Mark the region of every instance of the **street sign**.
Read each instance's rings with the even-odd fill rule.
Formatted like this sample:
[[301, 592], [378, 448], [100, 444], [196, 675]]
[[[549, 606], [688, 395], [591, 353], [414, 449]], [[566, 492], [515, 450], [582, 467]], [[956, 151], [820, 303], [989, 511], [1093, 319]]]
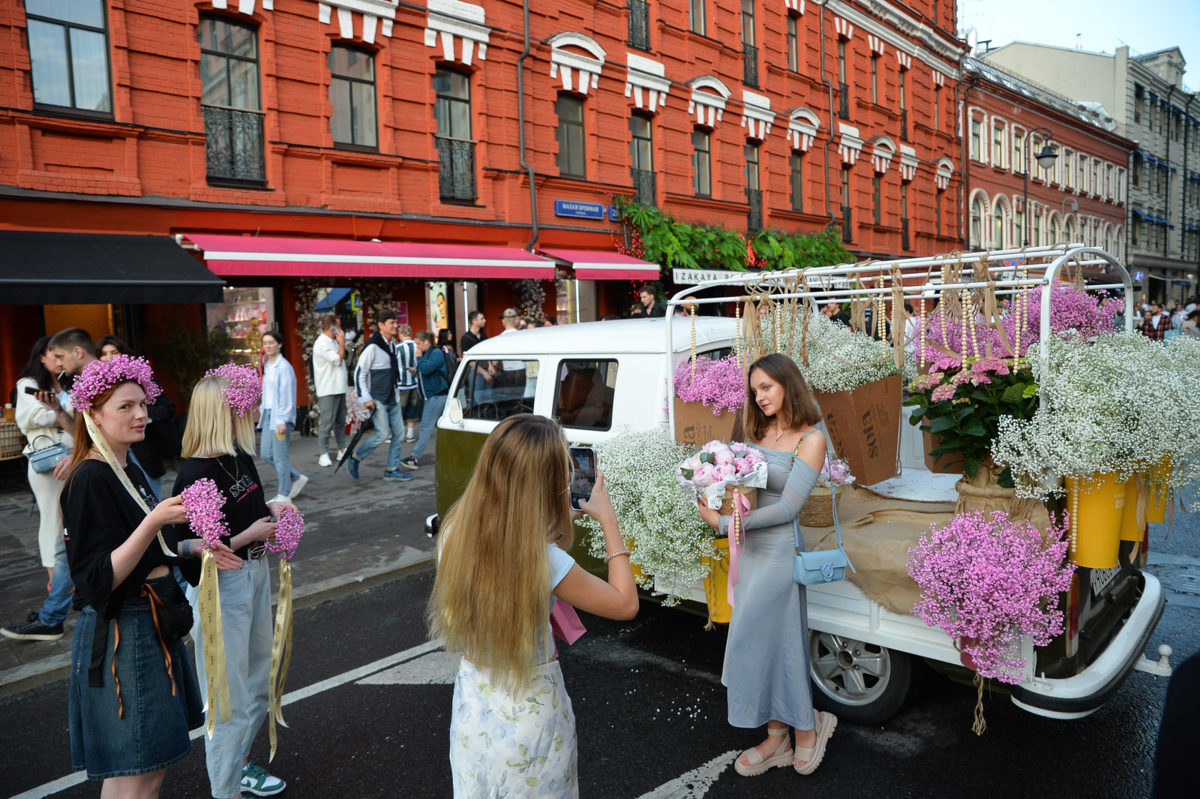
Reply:
[[554, 216], [598, 220], [605, 219], [606, 207], [602, 204], [555, 199], [554, 204]]
[[1131, 273], [1131, 278], [1133, 282], [1139, 283], [1143, 281], [1145, 277], [1144, 271], [1139, 270]]

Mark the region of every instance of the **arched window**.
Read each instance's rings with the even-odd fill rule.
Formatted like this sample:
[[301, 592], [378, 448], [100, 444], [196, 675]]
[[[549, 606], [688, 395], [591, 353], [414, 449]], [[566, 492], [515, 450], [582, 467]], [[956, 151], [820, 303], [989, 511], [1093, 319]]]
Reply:
[[1074, 217], [1067, 217], [1065, 224], [1065, 238], [1067, 243], [1073, 243], [1076, 239], [1076, 229]]
[[1051, 218], [1049, 224], [1049, 244], [1055, 244], [1059, 243], [1059, 222], [1057, 213], [1051, 215]]
[[995, 248], [1002, 248], [1008, 245], [1007, 218], [1004, 205], [1001, 202], [997, 201], [994, 207], [992, 219], [993, 226], [991, 246]]
[[983, 232], [983, 221], [985, 213], [985, 204], [982, 197], [976, 197], [971, 204], [971, 227], [970, 234], [971, 246], [980, 248], [984, 247]]

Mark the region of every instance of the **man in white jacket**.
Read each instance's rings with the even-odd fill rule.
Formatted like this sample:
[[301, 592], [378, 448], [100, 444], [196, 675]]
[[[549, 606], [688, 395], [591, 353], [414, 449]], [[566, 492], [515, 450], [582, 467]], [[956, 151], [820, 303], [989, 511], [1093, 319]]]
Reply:
[[314, 382], [319, 404], [319, 420], [318, 445], [320, 453], [319, 466], [325, 467], [333, 465], [328, 452], [331, 437], [336, 440], [339, 461], [343, 457], [346, 443], [345, 430], [347, 375], [345, 363], [345, 335], [338, 322], [338, 317], [331, 313], [322, 317], [322, 333], [318, 335], [313, 345]]

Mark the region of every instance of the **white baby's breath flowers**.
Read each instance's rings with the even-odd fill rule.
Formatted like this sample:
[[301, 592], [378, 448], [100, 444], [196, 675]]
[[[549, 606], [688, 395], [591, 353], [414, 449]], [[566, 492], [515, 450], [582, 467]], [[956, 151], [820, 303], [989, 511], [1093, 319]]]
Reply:
[[[803, 320], [798, 315], [795, 319], [783, 320], [779, 337], [780, 347], [799, 367], [811, 390], [825, 392], [851, 391], [869, 383], [901, 373], [908, 379], [915, 377], [916, 369], [911, 357], [906, 354], [905, 369], [898, 372], [894, 363], [892, 346], [817, 313], [809, 316], [807, 338], [803, 334]], [[769, 347], [775, 343], [774, 320], [769, 316], [763, 323], [763, 336]], [[808, 360], [807, 366], [802, 356], [802, 341], [806, 344]]]
[[[631, 544], [631, 562], [650, 576], [659, 575], [673, 578], [661, 582], [682, 585], [708, 576], [709, 566], [700, 558], [713, 556], [716, 551], [712, 543], [716, 534], [701, 518], [695, 501], [688, 499], [678, 486], [675, 470], [691, 453], [691, 448], [676, 443], [664, 424], [648, 430], [619, 432], [615, 437], [595, 445], [598, 469], [602, 471], [623, 535]], [[579, 523], [587, 532], [586, 543], [591, 556], [602, 557], [606, 554], [603, 536], [598, 524], [584, 516]], [[663, 601], [665, 605], [677, 604], [681, 597], [672, 593]]]

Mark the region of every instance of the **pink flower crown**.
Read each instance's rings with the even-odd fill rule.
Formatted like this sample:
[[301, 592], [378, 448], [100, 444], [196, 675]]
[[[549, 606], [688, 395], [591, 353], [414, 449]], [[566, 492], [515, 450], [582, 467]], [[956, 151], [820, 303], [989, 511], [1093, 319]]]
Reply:
[[70, 394], [72, 407], [77, 410], [84, 410], [93, 407], [95, 400], [103, 393], [124, 382], [136, 382], [145, 391], [147, 403], [152, 403], [163, 391], [153, 379], [153, 371], [148, 361], [143, 358], [124, 355], [117, 355], [109, 361], [94, 360], [88, 363], [75, 381]]
[[262, 391], [262, 382], [257, 370], [250, 366], [231, 362], [206, 372], [205, 378], [214, 377], [225, 380], [227, 384], [222, 390], [225, 400], [240, 417], [250, 415], [260, 402]]

